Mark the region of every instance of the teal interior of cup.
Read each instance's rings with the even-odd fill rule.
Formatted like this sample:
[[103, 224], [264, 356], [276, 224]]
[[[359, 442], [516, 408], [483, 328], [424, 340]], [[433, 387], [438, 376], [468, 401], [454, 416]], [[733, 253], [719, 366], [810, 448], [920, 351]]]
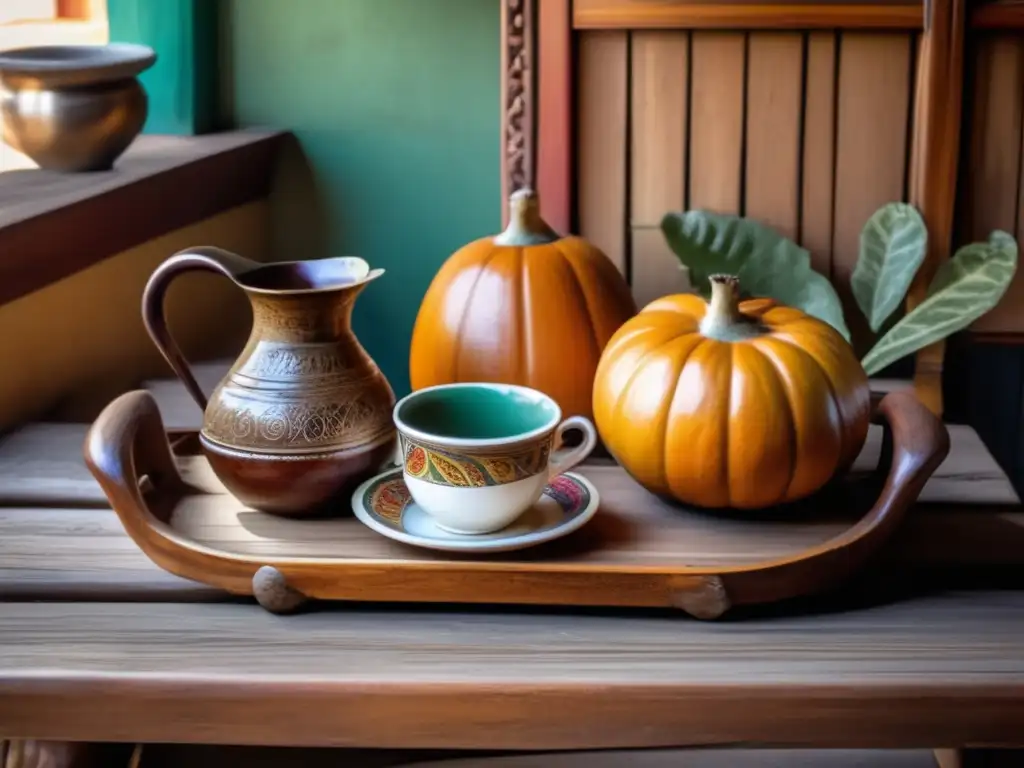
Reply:
[[509, 438], [553, 425], [558, 417], [558, 410], [552, 401], [520, 390], [464, 385], [423, 391], [414, 394], [400, 406], [397, 414], [401, 423], [413, 429], [441, 438], [472, 439], [492, 439]]

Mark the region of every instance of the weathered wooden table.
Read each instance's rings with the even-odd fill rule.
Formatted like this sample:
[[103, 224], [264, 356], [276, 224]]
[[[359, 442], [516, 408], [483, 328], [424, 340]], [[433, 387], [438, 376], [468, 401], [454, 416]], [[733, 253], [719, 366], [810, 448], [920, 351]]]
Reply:
[[[701, 623], [675, 614], [354, 606], [322, 608], [286, 619], [159, 570], [130, 541], [79, 458], [86, 425], [30, 425], [0, 440], [0, 738], [165, 744], [258, 745], [433, 750], [559, 750], [723, 745], [919, 749], [932, 761], [930, 748], [1024, 744], [1024, 590], [1015, 574], [979, 577], [977, 588], [949, 590], [946, 577], [921, 570], [857, 582], [842, 596]], [[1011, 486], [971, 430], [956, 427], [951, 454], [932, 482], [943, 494], [984, 499], [986, 506], [919, 504], [906, 536], [917, 536], [921, 567], [927, 566], [929, 547], [963, 551], [967, 564], [982, 551], [1009, 568], [1024, 566], [1024, 517]]]

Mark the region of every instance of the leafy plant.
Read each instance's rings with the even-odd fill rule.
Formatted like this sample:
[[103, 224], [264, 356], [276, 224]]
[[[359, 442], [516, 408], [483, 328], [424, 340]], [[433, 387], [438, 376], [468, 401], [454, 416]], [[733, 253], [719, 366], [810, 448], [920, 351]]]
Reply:
[[772, 229], [750, 219], [701, 211], [667, 214], [662, 218], [661, 229], [671, 248], [688, 268], [692, 285], [706, 297], [710, 291], [708, 276], [715, 273], [726, 273], [738, 276], [741, 289], [746, 294], [773, 298], [784, 304], [798, 308], [830, 324], [849, 340], [850, 335], [844, 319], [840, 300], [829, 280], [811, 268], [809, 252]]
[[926, 253], [927, 243], [927, 231], [924, 221], [913, 206], [902, 203], [894, 203], [881, 208], [871, 216], [861, 232], [859, 257], [851, 278], [851, 287], [854, 298], [873, 331], [877, 332], [884, 323], [901, 304]]
[[[744, 294], [770, 297], [829, 323], [849, 341], [850, 335], [844, 319], [841, 302], [830, 282], [811, 268], [809, 252], [772, 229], [748, 218], [697, 211], [665, 214], [660, 227], [670, 247], [689, 270], [693, 286], [706, 297], [709, 292], [709, 275], [720, 272], [736, 275]], [[966, 245], [938, 270], [924, 301], [895, 323], [863, 358], [862, 364], [869, 375], [969, 325], [999, 303], [1015, 272], [1018, 258], [1018, 245], [1011, 235], [997, 230], [985, 242]], [[927, 253], [927, 228], [918, 211], [905, 203], [890, 203], [877, 210], [869, 219], [861, 234], [858, 260], [851, 278], [851, 292], [873, 331], [878, 331], [901, 305]]]
[[947, 262], [941, 266], [929, 288], [926, 299], [901, 319], [883, 336], [863, 359], [862, 364], [869, 375], [876, 373], [892, 363], [967, 326], [995, 306], [1003, 296], [1016, 269], [1018, 250], [1016, 240], [1006, 233], [996, 229], [986, 243], [974, 243], [963, 247]]

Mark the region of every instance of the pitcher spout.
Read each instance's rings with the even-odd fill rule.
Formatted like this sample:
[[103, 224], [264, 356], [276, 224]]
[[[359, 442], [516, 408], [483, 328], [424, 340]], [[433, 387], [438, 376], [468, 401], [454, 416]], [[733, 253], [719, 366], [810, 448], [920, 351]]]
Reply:
[[353, 256], [344, 256], [316, 260], [269, 263], [235, 276], [236, 281], [246, 292], [265, 294], [301, 294], [339, 291], [364, 286], [384, 274], [384, 269], [371, 267], [365, 259]]

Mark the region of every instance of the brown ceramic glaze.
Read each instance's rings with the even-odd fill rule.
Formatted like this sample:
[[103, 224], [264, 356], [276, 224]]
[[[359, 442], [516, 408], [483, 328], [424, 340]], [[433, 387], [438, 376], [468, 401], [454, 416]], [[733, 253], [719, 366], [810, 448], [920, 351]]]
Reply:
[[[393, 454], [395, 434], [391, 413], [395, 398], [389, 383], [352, 333], [350, 320], [353, 303], [366, 284], [384, 272], [370, 269], [364, 260], [352, 257], [262, 265], [221, 249], [205, 247], [178, 253], [163, 263], [150, 278], [143, 299], [143, 314], [147, 329], [160, 350], [205, 414], [199, 441], [220, 481], [246, 505], [274, 514], [296, 516], [347, 508], [343, 495], [374, 472]], [[230, 278], [248, 294], [253, 310], [253, 329], [242, 353], [207, 401], [167, 328], [162, 301], [174, 276], [192, 270], [214, 271]]]

